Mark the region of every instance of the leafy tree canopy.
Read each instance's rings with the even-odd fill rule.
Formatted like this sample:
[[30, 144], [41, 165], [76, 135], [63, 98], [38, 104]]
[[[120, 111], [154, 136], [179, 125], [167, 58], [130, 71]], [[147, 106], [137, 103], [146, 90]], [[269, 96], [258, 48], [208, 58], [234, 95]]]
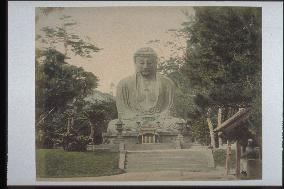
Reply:
[[[195, 7], [195, 16], [188, 19], [188, 21], [183, 23], [183, 30], [187, 35], [187, 43], [185, 63], [181, 68], [181, 72], [188, 82], [191, 89], [194, 90], [196, 95], [194, 99], [195, 104], [203, 111], [203, 116], [206, 116], [206, 110], [211, 109], [217, 113], [217, 108], [223, 108], [223, 119], [228, 118], [241, 107], [250, 107], [252, 113], [250, 119], [250, 131], [261, 133], [261, 9], [257, 8], [229, 7]], [[216, 119], [215, 113], [212, 118]]]
[[71, 51], [73, 55], [81, 56], [82, 57], [91, 58], [92, 53], [98, 52], [101, 49], [97, 47], [93, 41], [88, 37], [85, 37], [85, 39], [72, 31], [76, 26], [77, 28], [77, 22], [73, 21], [70, 16], [63, 15], [60, 19], [61, 21], [60, 25], [54, 27], [46, 26], [41, 29], [42, 33], [42, 35], [40, 35], [40, 34], [36, 36], [36, 40], [41, 43], [42, 46], [47, 49], [60, 49], [58, 48], [64, 49], [64, 55], [67, 56]]
[[184, 22], [184, 31], [188, 36], [186, 58], [185, 64], [182, 69], [184, 76], [188, 78], [191, 86], [199, 91], [199, 95], [203, 96], [204, 100], [197, 99], [196, 102], [201, 103], [207, 103], [207, 106], [230, 107], [250, 106], [254, 98], [260, 94], [260, 90], [261, 72], [261, 10], [257, 8], [221, 7], [195, 7], [195, 16], [188, 22]]

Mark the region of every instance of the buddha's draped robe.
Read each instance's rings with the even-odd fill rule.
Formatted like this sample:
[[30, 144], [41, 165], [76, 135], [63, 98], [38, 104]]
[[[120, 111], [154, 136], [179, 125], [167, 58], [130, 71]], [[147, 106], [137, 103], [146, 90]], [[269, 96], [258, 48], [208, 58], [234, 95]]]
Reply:
[[134, 119], [138, 116], [150, 115], [157, 116], [160, 114], [169, 114], [173, 104], [174, 89], [175, 87], [172, 81], [163, 75], [157, 74], [156, 79], [148, 81], [147, 80], [143, 80], [141, 76], [137, 75], [129, 77], [120, 81], [117, 87], [117, 95], [116, 99], [118, 114], [119, 119]]
[[[145, 118], [150, 118], [150, 124], [154, 124], [160, 122], [163, 127], [168, 128], [174, 125], [178, 119], [171, 116], [173, 108], [173, 101], [174, 97], [175, 87], [174, 83], [167, 77], [157, 73], [155, 79], [149, 80], [145, 80], [141, 75], [137, 74], [133, 76], [128, 77], [120, 81], [117, 87], [116, 99], [116, 103], [118, 112], [118, 118], [125, 124], [124, 127], [125, 129], [135, 131], [137, 128], [137, 121], [145, 123]], [[108, 128], [108, 132], [116, 132], [115, 125], [117, 120], [112, 120], [109, 124]]]

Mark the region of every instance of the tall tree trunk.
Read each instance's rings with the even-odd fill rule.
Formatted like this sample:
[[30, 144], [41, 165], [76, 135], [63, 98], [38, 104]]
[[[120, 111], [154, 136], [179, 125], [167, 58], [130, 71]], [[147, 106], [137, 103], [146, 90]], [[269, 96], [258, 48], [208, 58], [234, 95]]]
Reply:
[[207, 121], [210, 133], [211, 143], [211, 145], [214, 149], [216, 147], [215, 142], [214, 134], [213, 129], [213, 125], [210, 118], [208, 117], [207, 116]]
[[[219, 127], [222, 123], [222, 110], [220, 107], [218, 110], [218, 123], [217, 127]], [[219, 132], [218, 135], [219, 148], [223, 145], [222, 140], [221, 136], [220, 138], [221, 132]]]
[[210, 116], [211, 118], [211, 110], [209, 107], [207, 114], [207, 121], [209, 129], [211, 142], [211, 146], [214, 148], [216, 148], [215, 139], [213, 130], [213, 126]]

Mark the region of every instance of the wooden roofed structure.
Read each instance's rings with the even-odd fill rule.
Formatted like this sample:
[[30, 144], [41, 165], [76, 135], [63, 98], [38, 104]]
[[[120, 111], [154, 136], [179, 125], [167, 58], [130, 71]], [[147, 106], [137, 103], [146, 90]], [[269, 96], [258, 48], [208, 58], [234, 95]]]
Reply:
[[251, 110], [243, 108], [241, 109], [231, 117], [225, 121], [219, 126], [214, 129], [213, 131], [216, 132], [222, 132], [222, 135], [220, 136], [228, 134], [234, 130], [235, 128], [244, 126], [244, 124], [243, 123], [248, 119], [250, 111]]
[[[235, 171], [236, 173], [236, 177], [240, 177], [240, 166], [241, 150], [241, 146], [240, 142], [242, 138], [241, 134], [237, 135], [236, 132], [237, 130], [241, 130], [248, 125], [245, 123], [249, 117], [250, 113], [250, 109], [241, 108], [241, 109], [231, 117], [222, 123], [212, 131], [216, 132], [214, 133], [219, 133], [219, 137], [224, 138], [228, 140], [236, 140], [236, 167]], [[229, 142], [227, 142], [227, 146], [226, 165], [226, 173], [229, 174], [229, 164], [231, 152], [231, 147]]]

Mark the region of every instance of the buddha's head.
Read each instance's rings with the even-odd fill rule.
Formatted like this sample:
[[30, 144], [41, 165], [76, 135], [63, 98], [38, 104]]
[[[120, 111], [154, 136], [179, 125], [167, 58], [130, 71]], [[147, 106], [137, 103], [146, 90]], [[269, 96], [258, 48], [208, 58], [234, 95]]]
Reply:
[[134, 55], [134, 59], [136, 71], [136, 73], [140, 73], [143, 77], [148, 78], [154, 77], [156, 75], [157, 65], [157, 55], [155, 51], [152, 48], [148, 47], [144, 47], [146, 48], [142, 48], [138, 49]]

